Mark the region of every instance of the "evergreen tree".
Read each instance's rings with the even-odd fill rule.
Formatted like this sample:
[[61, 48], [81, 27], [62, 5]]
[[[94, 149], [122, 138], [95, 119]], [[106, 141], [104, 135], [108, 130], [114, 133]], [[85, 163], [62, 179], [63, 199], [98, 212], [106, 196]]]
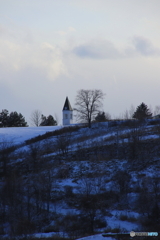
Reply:
[[5, 109], [0, 113], [0, 117], [1, 127], [27, 127], [27, 122], [25, 122], [25, 119], [21, 113], [18, 114], [15, 110], [15, 112], [12, 112], [9, 114], [8, 110]]
[[50, 115], [47, 117], [43, 115], [41, 117], [41, 121], [40, 126], [53, 126], [57, 125], [57, 123], [55, 119], [54, 119], [52, 115]]
[[95, 121], [98, 122], [103, 122], [107, 121], [107, 119], [104, 112], [99, 112], [95, 118]]
[[40, 126], [46, 126], [46, 115], [45, 117], [42, 113], [41, 117], [41, 121]]
[[8, 122], [9, 114], [8, 110], [5, 109], [4, 108], [0, 114], [0, 117], [1, 127], [7, 127]]
[[95, 118], [95, 122], [103, 122], [107, 121], [111, 119], [111, 115], [108, 113], [103, 112], [99, 112]]
[[148, 106], [142, 102], [137, 108], [132, 117], [137, 119], [140, 120], [145, 119], [143, 118], [148, 118], [152, 117], [152, 114], [148, 108]]
[[18, 114], [15, 110], [15, 112], [11, 112], [9, 116], [8, 123], [8, 127], [27, 127], [27, 122], [25, 122], [25, 119], [21, 113]]
[[19, 127], [28, 127], [28, 125], [26, 121], [25, 122], [25, 117], [23, 117], [23, 116], [20, 112], [19, 114]]
[[57, 125], [57, 123], [55, 119], [54, 119], [52, 115], [49, 115], [47, 118], [47, 126], [53, 126]]

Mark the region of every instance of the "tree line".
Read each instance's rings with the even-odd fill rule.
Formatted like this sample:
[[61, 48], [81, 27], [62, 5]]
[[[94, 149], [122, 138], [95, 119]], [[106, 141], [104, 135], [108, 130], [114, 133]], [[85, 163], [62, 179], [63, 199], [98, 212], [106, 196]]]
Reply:
[[9, 113], [9, 111], [5, 109], [3, 109], [1, 113], [0, 111], [0, 126], [3, 127], [26, 127], [28, 126], [26, 121], [25, 120], [25, 119], [21, 113], [18, 114], [16, 111]]
[[[12, 112], [8, 113], [10, 112], [6, 109], [3, 109], [0, 113], [0, 127], [28, 127], [28, 125], [26, 121], [25, 122], [25, 117], [20, 113], [15, 112], [17, 111]], [[34, 126], [53, 126], [57, 125], [57, 122], [52, 115], [50, 115], [47, 117], [42, 114], [38, 115], [36, 115], [40, 113], [38, 110], [34, 110], [36, 111], [32, 112], [31, 119], [31, 124]]]
[[[104, 122], [110, 120], [111, 118], [110, 114], [106, 113], [103, 111], [101, 111], [102, 107], [102, 102], [105, 96], [105, 95], [100, 89], [90, 90], [86, 90], [82, 89], [77, 92], [77, 93], [75, 101], [75, 106], [74, 110], [76, 114], [76, 118], [77, 122], [87, 123], [89, 128], [90, 128], [92, 123], [95, 122]], [[24, 117], [21, 113], [13, 112], [9, 113], [9, 111], [5, 109], [0, 112], [0, 127], [27, 127], [28, 125]], [[34, 110], [31, 115], [30, 121], [33, 126], [53, 126], [57, 125], [57, 122], [51, 114], [47, 117], [42, 114], [40, 110]], [[134, 112], [132, 108], [132, 114], [131, 112], [130, 117], [134, 119], [141, 120], [152, 117], [152, 114], [150, 110], [147, 105], [143, 102], [136, 108]], [[156, 113], [160, 113], [160, 107], [156, 105]], [[124, 117], [124, 118], [128, 119], [128, 111], [126, 111]]]
[[[87, 122], [89, 129], [91, 126], [92, 122], [104, 122], [110, 120], [111, 118], [110, 114], [100, 111], [102, 107], [102, 100], [104, 99], [105, 95], [101, 90], [96, 90], [98, 89], [92, 90], [86, 90], [80, 89], [77, 93], [75, 104], [76, 108], [74, 109], [76, 113], [77, 120], [78, 120], [82, 122]], [[135, 109], [137, 110], [133, 111], [133, 106], [132, 109], [131, 118], [134, 119], [141, 120], [152, 117], [152, 114], [150, 110], [147, 105], [143, 102]], [[127, 116], [128, 112], [126, 112], [126, 118], [128, 118]], [[158, 110], [158, 106], [157, 105], [156, 110]]]

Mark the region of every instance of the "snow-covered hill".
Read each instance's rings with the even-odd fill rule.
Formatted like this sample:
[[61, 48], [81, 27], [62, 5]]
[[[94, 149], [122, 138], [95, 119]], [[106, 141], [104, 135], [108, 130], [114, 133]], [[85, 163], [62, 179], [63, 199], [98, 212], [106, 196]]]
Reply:
[[[7, 217], [4, 221], [3, 228], [4, 233], [10, 234], [7, 226], [14, 227], [18, 233], [19, 229], [17, 223], [22, 217], [34, 225], [33, 229], [29, 226], [24, 232], [32, 231], [35, 238], [43, 237], [47, 238], [53, 234], [60, 237], [65, 237], [78, 238], [91, 232], [100, 233], [83, 239], [90, 240], [111, 240], [111, 238], [104, 238], [101, 233], [128, 232], [132, 231], [151, 230], [150, 225], [150, 219], [152, 220], [153, 228], [153, 232], [157, 225], [158, 218], [155, 212], [155, 208], [159, 209], [160, 191], [160, 180], [159, 176], [160, 166], [159, 131], [158, 126], [150, 125], [140, 125], [129, 127], [127, 122], [114, 122], [109, 125], [105, 123], [93, 124], [91, 129], [84, 126], [75, 125], [63, 127], [59, 126], [53, 127], [0, 128], [0, 138], [1, 182], [0, 193], [5, 195], [6, 203], [0, 199], [0, 203]], [[11, 149], [7, 154], [7, 145], [3, 144], [7, 142], [17, 144], [18, 149]], [[10, 192], [14, 193], [13, 197], [7, 193], [8, 189], [8, 181], [11, 181]], [[11, 214], [16, 219], [15, 223], [10, 221]], [[16, 209], [9, 205], [13, 201]], [[6, 165], [4, 165], [3, 157], [6, 157]], [[10, 197], [15, 200], [10, 202]], [[23, 221], [21, 228], [24, 228]], [[53, 134], [45, 134], [49, 132]], [[8, 211], [12, 208], [12, 212]], [[7, 170], [9, 173], [9, 180]]]
[[18, 144], [22, 143], [27, 140], [37, 136], [45, 134], [47, 132], [49, 132], [57, 130], [61, 128], [61, 126], [46, 126], [42, 127], [16, 127], [4, 128], [0, 128], [0, 142], [7, 141], [15, 143], [13, 144]]

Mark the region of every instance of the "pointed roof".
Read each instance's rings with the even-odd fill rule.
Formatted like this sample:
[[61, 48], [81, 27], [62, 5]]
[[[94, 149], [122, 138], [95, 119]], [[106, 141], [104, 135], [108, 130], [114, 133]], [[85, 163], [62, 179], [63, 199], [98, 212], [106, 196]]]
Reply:
[[73, 111], [73, 110], [69, 101], [68, 97], [66, 97], [65, 103], [63, 108], [63, 112], [64, 110], [68, 110]]

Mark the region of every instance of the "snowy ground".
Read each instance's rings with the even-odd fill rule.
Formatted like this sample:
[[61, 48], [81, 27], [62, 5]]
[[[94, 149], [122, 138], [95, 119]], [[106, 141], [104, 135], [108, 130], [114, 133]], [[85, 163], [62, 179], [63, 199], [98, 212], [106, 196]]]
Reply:
[[[42, 127], [18, 127], [4, 128], [0, 128], [0, 142], [8, 141], [17, 144], [23, 143], [25, 141], [32, 138], [37, 137], [35, 136], [46, 134], [44, 133], [49, 132], [57, 130], [61, 128], [63, 128], [63, 126], [44, 126]], [[86, 138], [85, 143], [85, 145], [88, 145], [91, 140], [93, 145], [94, 143], [94, 139], [96, 140], [96, 144], [99, 141], [108, 141], [108, 138], [110, 143], [111, 143], [116, 140], [110, 139], [110, 136], [111, 137], [115, 138], [116, 135], [117, 137], [117, 128], [108, 127], [108, 122], [104, 123], [94, 124], [92, 129], [87, 128], [83, 128], [78, 131], [78, 133], [74, 133], [74, 134], [73, 138], [77, 139], [78, 138], [84, 137]], [[128, 129], [120, 129], [118, 135], [119, 133], [119, 136], [130, 132], [132, 130]], [[153, 134], [148, 136], [143, 136], [143, 139], [154, 138], [158, 138], [159, 136]], [[78, 144], [72, 144], [72, 149], [76, 148]], [[123, 139], [123, 141], [128, 141], [127, 139]], [[80, 143], [82, 141], [84, 144], [83, 140], [80, 139]], [[72, 124], [73, 127], [76, 124]], [[119, 144], [121, 140], [119, 138]]]
[[4, 128], [0, 128], [0, 142], [5, 141], [14, 142], [12, 143], [19, 144], [24, 142], [24, 141], [37, 136], [45, 134], [47, 132], [49, 132], [57, 130], [63, 127], [59, 126], [44, 126], [42, 127], [18, 127]]
[[[54, 131], [63, 127], [61, 126], [49, 126], [47, 127], [30, 127], [8, 128], [0, 128], [0, 142], [5, 142], [3, 141], [12, 142], [18, 144], [22, 143], [27, 140], [37, 136], [42, 135], [48, 132]], [[108, 139], [111, 141], [116, 141], [108, 138], [112, 136], [117, 136], [116, 131], [107, 129], [107, 125], [103, 124], [102, 128], [92, 129], [92, 130], [84, 128], [80, 129], [77, 133], [73, 133], [74, 137], [70, 150], [76, 150], [78, 145], [77, 144], [76, 139], [83, 137], [85, 139], [80, 139], [80, 144], [82, 140], [83, 148], [89, 146], [90, 141], [93, 141], [92, 144], [94, 145], [94, 138], [97, 141], [104, 141]], [[106, 221], [108, 225], [106, 226], [113, 228], [120, 227], [118, 228], [124, 229], [128, 232], [132, 231], [136, 231], [138, 228], [138, 224], [136, 223], [125, 221], [120, 220], [119, 217], [120, 214], [126, 214], [126, 210], [122, 211], [117, 211], [115, 214], [115, 211], [111, 211], [112, 217], [105, 217]], [[60, 179], [62, 180], [58, 184], [58, 189], [62, 189], [66, 186], [70, 186], [76, 189], [77, 183], [73, 182], [73, 178]], [[123, 165], [125, 164], [125, 160], [121, 162], [114, 160], [114, 165], [112, 159], [112, 165], [109, 166], [109, 160], [108, 163], [108, 171], [110, 176], [110, 172], [114, 172], [114, 168], [123, 169]], [[79, 239], [80, 240], [113, 240], [116, 238], [107, 237], [103, 237], [101, 233], [96, 235], [90, 236]], [[60, 213], [66, 214], [74, 209], [68, 209], [64, 207], [66, 206], [61, 205], [57, 205], [56, 210]], [[38, 233], [34, 235], [38, 238], [46, 238], [54, 235], [57, 233]], [[147, 176], [152, 175], [153, 171], [151, 166], [151, 169], [146, 169], [140, 172]], [[72, 162], [72, 166], [74, 169], [73, 173], [78, 172], [80, 167], [76, 161], [76, 166], [74, 166], [74, 162]], [[55, 208], [54, 204], [50, 204], [50, 210], [54, 212]], [[156, 138], [158, 135], [150, 135], [143, 138]], [[121, 135], [128, 132], [131, 130], [125, 130], [120, 132]], [[83, 161], [83, 168], [85, 164], [87, 169], [88, 162]], [[136, 215], [135, 217], [139, 217], [137, 215], [138, 214], [133, 212], [132, 215]], [[155, 169], [155, 174], [156, 172], [158, 176], [158, 170]], [[132, 175], [134, 181], [134, 174], [133, 176]], [[107, 166], [106, 171], [107, 173]], [[136, 180], [136, 174], [135, 179]], [[100, 168], [100, 163], [99, 166]]]
[[94, 235], [82, 238], [78, 239], [79, 240], [115, 240], [115, 238], [109, 237], [103, 237], [102, 234], [96, 234], [98, 235]]

